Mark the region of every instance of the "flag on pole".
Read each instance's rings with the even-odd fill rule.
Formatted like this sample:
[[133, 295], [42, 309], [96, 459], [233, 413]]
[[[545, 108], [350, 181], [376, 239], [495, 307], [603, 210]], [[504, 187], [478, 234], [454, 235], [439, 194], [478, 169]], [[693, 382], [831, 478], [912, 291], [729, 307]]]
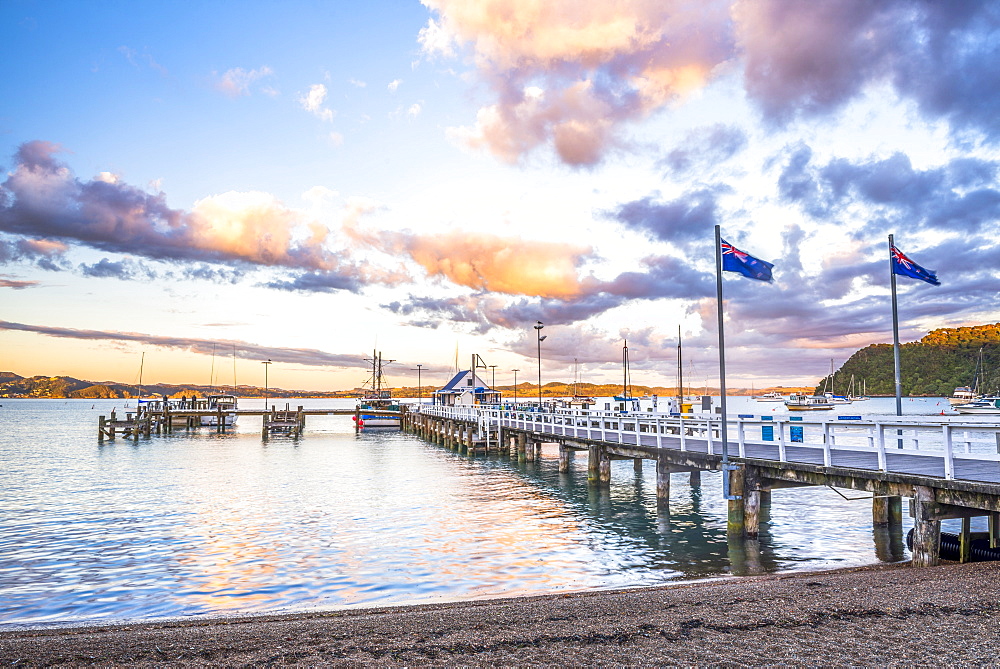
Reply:
[[925, 269], [914, 262], [893, 245], [890, 248], [892, 268], [893, 274], [905, 276], [924, 281], [933, 285], [941, 285], [934, 271]]
[[772, 278], [772, 272], [773, 264], [756, 258], [736, 248], [724, 240], [721, 240], [722, 264], [722, 270], [740, 273], [745, 277], [757, 280], [770, 282]]

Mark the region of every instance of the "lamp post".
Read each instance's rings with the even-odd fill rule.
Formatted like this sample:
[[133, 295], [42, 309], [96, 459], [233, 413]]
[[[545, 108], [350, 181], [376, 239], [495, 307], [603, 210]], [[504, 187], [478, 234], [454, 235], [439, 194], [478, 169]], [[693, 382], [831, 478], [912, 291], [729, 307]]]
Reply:
[[421, 376], [421, 372], [422, 364], [418, 364], [415, 371], [418, 371], [418, 404], [422, 404], [422, 393]]
[[514, 375], [514, 400], [516, 406], [517, 400], [517, 372], [521, 370], [518, 369], [513, 369]]
[[538, 394], [539, 412], [542, 408], [542, 393], [541, 378], [540, 355], [540, 348], [541, 342], [547, 337], [540, 334], [544, 326], [541, 321], [537, 321], [535, 326], [533, 326], [536, 331], [537, 341], [537, 358], [538, 380]]
[[273, 362], [269, 359], [267, 361], [260, 363], [265, 366], [265, 412], [267, 411], [268, 395], [268, 371], [269, 367]]

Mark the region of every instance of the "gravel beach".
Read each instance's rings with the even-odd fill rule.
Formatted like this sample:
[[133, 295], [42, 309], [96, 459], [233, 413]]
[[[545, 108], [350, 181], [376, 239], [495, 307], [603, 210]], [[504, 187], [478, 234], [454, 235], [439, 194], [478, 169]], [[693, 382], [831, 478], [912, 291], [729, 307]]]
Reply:
[[0, 665], [31, 666], [59, 664], [146, 665], [376, 664], [398, 666], [427, 665], [555, 665], [790, 664], [794, 665], [995, 664], [1000, 650], [1000, 563], [976, 563], [919, 569], [906, 566], [878, 566], [830, 572], [782, 574], [648, 588], [279, 616], [196, 619], [111, 626], [7, 631], [0, 633]]

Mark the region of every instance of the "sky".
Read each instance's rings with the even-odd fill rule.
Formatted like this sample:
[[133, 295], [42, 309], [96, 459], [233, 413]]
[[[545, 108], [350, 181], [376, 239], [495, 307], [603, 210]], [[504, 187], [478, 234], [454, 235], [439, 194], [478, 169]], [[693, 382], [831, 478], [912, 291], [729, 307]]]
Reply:
[[390, 384], [405, 385], [439, 385], [478, 353], [500, 385], [538, 378], [537, 322], [542, 322], [541, 381], [617, 382], [626, 339], [634, 384], [674, 385], [679, 331], [687, 384], [718, 384], [718, 345], [714, 226], [736, 247], [774, 265], [772, 283], [723, 274], [727, 378], [730, 386], [812, 385], [863, 345], [892, 341], [887, 235], [914, 261], [937, 272], [941, 286], [899, 278], [900, 339], [914, 341], [931, 329], [1000, 321], [1000, 2], [915, 0], [620, 0], [224, 1], [189, 3], [4, 0], [0, 8], [0, 320], [0, 371], [99, 380], [147, 382], [264, 385], [309, 391], [360, 386], [371, 351], [382, 351]]

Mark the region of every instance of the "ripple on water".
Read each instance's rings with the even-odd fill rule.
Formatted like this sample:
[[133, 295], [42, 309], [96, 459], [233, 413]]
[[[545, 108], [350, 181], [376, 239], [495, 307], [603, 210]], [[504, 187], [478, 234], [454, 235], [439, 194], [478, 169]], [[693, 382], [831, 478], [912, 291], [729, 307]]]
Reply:
[[[669, 514], [655, 504], [655, 467], [636, 475], [630, 461], [613, 462], [610, 487], [587, 486], [585, 454], [575, 458], [570, 475], [558, 473], [557, 452], [546, 447], [541, 462], [520, 464], [501, 457], [465, 457], [396, 432], [354, 433], [348, 417], [311, 417], [305, 436], [295, 442], [278, 438], [262, 444], [257, 423], [243, 419], [235, 432], [181, 431], [147, 440], [96, 443], [96, 417], [122, 402], [5, 400], [2, 414], [0, 496], [0, 624], [38, 624], [68, 621], [169, 617], [237, 612], [269, 612], [449, 600], [655, 584], [716, 575], [862, 564], [904, 557], [900, 538], [873, 537], [868, 504], [845, 501], [826, 489], [776, 491], [760, 541], [736, 546], [726, 541], [726, 510], [717, 476], [705, 473], [701, 487], [691, 488], [686, 474], [673, 475]], [[329, 400], [306, 401], [301, 403], [328, 406]]]

